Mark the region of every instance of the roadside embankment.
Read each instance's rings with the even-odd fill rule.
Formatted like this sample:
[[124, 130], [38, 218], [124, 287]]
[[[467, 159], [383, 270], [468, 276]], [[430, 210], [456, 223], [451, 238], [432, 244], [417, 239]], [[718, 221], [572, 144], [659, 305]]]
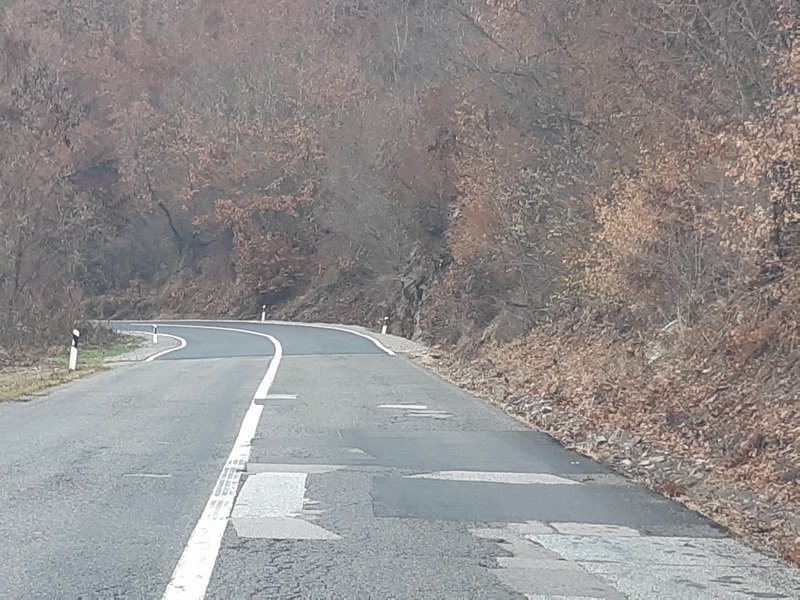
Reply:
[[725, 526], [758, 550], [800, 565], [800, 446], [797, 442], [800, 410], [795, 390], [797, 357], [765, 354], [739, 366], [725, 364], [725, 355], [690, 368], [683, 356], [663, 357], [658, 361], [644, 359], [627, 345], [582, 331], [571, 332], [554, 326], [539, 330], [511, 343], [487, 345], [469, 359], [437, 347], [415, 359], [447, 380], [490, 401], [523, 422], [551, 434], [564, 445], [602, 461], [630, 479], [681, 502]]
[[0, 401], [26, 401], [43, 394], [46, 390], [107, 369], [110, 362], [124, 360], [131, 356], [138, 356], [147, 351], [147, 342], [139, 337], [102, 334], [96, 342], [88, 341], [85, 346], [79, 348], [77, 369], [73, 371], [68, 370], [68, 347], [63, 352], [29, 358], [24, 361], [13, 362], [0, 368]]

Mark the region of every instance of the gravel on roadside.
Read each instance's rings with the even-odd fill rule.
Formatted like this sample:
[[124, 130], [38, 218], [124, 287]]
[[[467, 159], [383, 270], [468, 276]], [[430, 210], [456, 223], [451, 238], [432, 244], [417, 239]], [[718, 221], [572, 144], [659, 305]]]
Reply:
[[[398, 354], [423, 354], [427, 352], [427, 347], [417, 342], [392, 334], [382, 334], [368, 329], [364, 327], [352, 325], [338, 325], [332, 325], [337, 328], [344, 329], [368, 335], [378, 341], [387, 348]], [[323, 325], [332, 326], [323, 323], [311, 323], [308, 325]]]
[[145, 339], [144, 345], [130, 352], [120, 355], [107, 358], [104, 362], [106, 364], [140, 362], [160, 352], [179, 346], [180, 342], [174, 338], [165, 336], [159, 336], [158, 343], [152, 343], [152, 334], [144, 332], [120, 331], [119, 334], [129, 335]]

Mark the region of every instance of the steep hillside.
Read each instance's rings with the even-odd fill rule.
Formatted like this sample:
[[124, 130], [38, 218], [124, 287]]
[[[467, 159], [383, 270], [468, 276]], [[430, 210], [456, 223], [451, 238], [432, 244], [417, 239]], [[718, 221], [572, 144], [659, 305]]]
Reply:
[[577, 442], [611, 429], [631, 432], [727, 474], [728, 481], [765, 499], [800, 508], [798, 465], [800, 176], [798, 7], [785, 0], [636, 0], [549, 2], [526, 0], [278, 0], [273, 2], [117, 0], [76, 5], [55, 0], [5, 0], [0, 7], [0, 303], [1, 361], [46, 348], [81, 318], [159, 315], [254, 315], [267, 303], [273, 316], [344, 321], [375, 326], [388, 314], [393, 331], [443, 345], [483, 369], [467, 379], [506, 385], [498, 402], [528, 394], [557, 404], [572, 414], [591, 412], [587, 424], [554, 428]]

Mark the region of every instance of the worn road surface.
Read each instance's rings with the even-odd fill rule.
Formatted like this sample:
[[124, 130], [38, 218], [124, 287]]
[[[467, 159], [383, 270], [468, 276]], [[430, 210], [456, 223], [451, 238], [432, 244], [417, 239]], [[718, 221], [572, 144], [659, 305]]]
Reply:
[[[267, 322], [160, 322], [159, 334], [178, 337], [181, 345], [149, 362], [131, 363], [24, 401], [0, 403], [0, 599], [115, 598], [370, 598], [625, 599], [800, 598], [800, 571], [749, 550], [708, 521], [676, 503], [631, 484], [586, 457], [566, 451], [546, 435], [530, 429], [367, 338], [339, 330]], [[117, 329], [150, 331], [141, 323], [116, 323]]]

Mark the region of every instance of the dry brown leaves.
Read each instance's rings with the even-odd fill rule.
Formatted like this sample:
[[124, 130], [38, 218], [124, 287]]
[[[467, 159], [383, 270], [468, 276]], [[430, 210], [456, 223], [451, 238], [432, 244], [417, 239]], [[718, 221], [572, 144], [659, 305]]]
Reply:
[[[567, 322], [541, 327], [524, 338], [503, 346], [484, 347], [480, 357], [466, 362], [445, 356], [427, 363], [445, 377], [495, 403], [520, 420], [548, 432], [568, 446], [607, 462], [624, 474], [703, 513], [733, 530], [759, 549], [800, 564], [800, 415], [798, 357], [766, 349], [743, 364], [723, 354], [699, 359], [666, 347], [664, 355], [649, 363], [648, 345], [584, 323], [578, 328]], [[683, 351], [691, 343], [683, 338]]]

